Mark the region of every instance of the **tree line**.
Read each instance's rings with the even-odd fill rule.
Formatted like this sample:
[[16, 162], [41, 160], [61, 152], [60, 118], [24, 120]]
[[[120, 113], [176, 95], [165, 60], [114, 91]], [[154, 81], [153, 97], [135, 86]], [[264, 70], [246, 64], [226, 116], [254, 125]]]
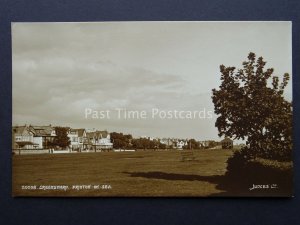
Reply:
[[[109, 135], [111, 136], [111, 140], [113, 144], [113, 148], [118, 149], [145, 149], [143, 150], [150, 149], [176, 149], [176, 143], [175, 141], [172, 143], [168, 145], [161, 142], [160, 139], [155, 139], [151, 140], [150, 138], [133, 138], [131, 134], [126, 134], [114, 132], [113, 132]], [[209, 141], [207, 146], [204, 146], [194, 139], [190, 139], [186, 140], [187, 141], [187, 145], [183, 146], [183, 149], [198, 149], [211, 148], [216, 146], [220, 144], [219, 142], [215, 141]]]

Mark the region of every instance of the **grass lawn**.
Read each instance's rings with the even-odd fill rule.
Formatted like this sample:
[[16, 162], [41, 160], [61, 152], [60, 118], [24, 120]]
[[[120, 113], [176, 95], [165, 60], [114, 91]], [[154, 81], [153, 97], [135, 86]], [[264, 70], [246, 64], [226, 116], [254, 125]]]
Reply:
[[[112, 152], [90, 153], [58, 154], [28, 155], [13, 155], [13, 195], [16, 196], [142, 196], [207, 196], [221, 194], [226, 191], [217, 188], [218, 178], [223, 176], [226, 171], [226, 162], [228, 157], [233, 154], [231, 150], [215, 149], [217, 150], [194, 150], [195, 161], [181, 161], [181, 155], [180, 151], [166, 151]], [[69, 185], [68, 190], [28, 190], [26, 185], [39, 187], [41, 185]], [[98, 189], [88, 189], [78, 190], [72, 189], [73, 185], [100, 185]]]

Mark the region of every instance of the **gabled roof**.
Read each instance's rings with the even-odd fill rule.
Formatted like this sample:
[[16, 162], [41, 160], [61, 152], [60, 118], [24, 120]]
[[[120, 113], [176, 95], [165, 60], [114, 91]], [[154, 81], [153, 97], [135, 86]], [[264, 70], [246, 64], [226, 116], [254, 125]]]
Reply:
[[96, 135], [100, 138], [107, 138], [108, 134], [108, 132], [106, 131], [96, 131]]
[[87, 138], [94, 138], [95, 134], [95, 132], [87, 132], [86, 134]]
[[25, 131], [26, 132], [30, 132], [29, 128], [27, 128], [29, 127], [25, 125], [23, 126], [14, 126], [12, 127], [13, 131], [13, 133], [14, 131], [16, 135], [23, 135]]
[[85, 129], [83, 128], [79, 128], [81, 129], [73, 129], [71, 130], [77, 131], [78, 137], [83, 137], [84, 131], [85, 133]]
[[35, 136], [51, 136], [52, 133], [54, 129], [53, 127], [49, 125], [50, 126], [34, 126], [30, 125], [29, 127], [32, 132], [33, 132]]
[[92, 132], [87, 132], [86, 134], [88, 138], [107, 138], [109, 134], [107, 131], [94, 131]]

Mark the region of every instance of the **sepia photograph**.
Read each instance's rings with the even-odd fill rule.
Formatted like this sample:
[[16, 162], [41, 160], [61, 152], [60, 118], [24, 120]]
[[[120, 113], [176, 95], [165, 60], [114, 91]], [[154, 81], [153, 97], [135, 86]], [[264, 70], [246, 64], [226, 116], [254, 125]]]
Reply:
[[11, 22], [12, 45], [12, 196], [17, 197], [228, 197], [293, 197], [293, 151], [292, 60], [292, 21], [259, 22], [175, 21], [133, 22]]

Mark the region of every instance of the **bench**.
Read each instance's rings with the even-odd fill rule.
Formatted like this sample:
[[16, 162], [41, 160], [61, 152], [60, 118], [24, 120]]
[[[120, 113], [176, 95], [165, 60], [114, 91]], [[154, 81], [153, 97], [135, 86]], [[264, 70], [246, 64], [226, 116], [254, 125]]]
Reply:
[[182, 160], [180, 161], [191, 161], [195, 160], [195, 157], [192, 151], [184, 151], [184, 149], [181, 153]]

